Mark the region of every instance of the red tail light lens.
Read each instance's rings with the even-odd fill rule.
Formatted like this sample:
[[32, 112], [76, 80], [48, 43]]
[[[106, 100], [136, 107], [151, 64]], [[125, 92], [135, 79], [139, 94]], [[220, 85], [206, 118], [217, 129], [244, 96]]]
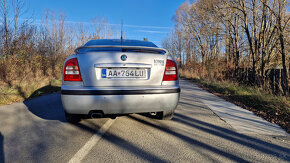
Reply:
[[167, 59], [165, 71], [164, 72], [163, 81], [174, 81], [178, 79], [177, 66], [175, 62], [171, 60]]
[[67, 60], [65, 64], [64, 71], [64, 81], [82, 81], [82, 80], [78, 64], [77, 58], [73, 58], [68, 60]]

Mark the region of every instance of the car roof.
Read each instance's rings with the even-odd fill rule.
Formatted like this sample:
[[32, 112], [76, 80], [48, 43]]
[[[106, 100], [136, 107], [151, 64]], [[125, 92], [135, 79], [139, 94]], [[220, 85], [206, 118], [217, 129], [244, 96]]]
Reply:
[[147, 41], [134, 40], [122, 39], [99, 39], [95, 40], [91, 40], [87, 42], [84, 46], [116, 46], [130, 46], [153, 47], [157, 47], [154, 43]]

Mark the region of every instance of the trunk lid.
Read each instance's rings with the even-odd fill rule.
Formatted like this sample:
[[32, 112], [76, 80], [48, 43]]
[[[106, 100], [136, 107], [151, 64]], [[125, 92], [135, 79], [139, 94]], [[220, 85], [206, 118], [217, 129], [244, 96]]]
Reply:
[[166, 63], [167, 55], [162, 54], [158, 54], [152, 53], [152, 51], [137, 50], [132, 51], [118, 50], [114, 49], [116, 50], [89, 51], [84, 52], [80, 51], [77, 55], [78, 61], [81, 75], [83, 80], [84, 86], [100, 86], [104, 87], [125, 86], [154, 86], [161, 85], [165, 68]]

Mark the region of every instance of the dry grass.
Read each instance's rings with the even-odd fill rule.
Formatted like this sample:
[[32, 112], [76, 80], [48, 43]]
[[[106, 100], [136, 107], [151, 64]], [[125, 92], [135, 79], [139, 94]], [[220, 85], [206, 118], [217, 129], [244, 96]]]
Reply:
[[179, 73], [181, 77], [187, 78], [200, 79], [200, 75], [197, 74], [196, 71], [192, 71], [188, 70], [179, 69]]
[[[9, 87], [9, 85], [5, 83], [1, 83], [0, 86], [0, 105], [10, 104], [14, 102], [22, 101], [30, 98], [45, 94], [54, 92], [60, 90], [61, 82], [61, 80], [57, 79], [53, 79], [42, 77], [41, 78], [26, 80], [11, 87]], [[40, 88], [42, 88], [47, 88], [44, 90]]]
[[[34, 97], [44, 94], [54, 92], [60, 90], [61, 83], [61, 79], [53, 77], [50, 75], [45, 76], [41, 74], [40, 70], [39, 72], [38, 72], [34, 75], [31, 74], [33, 73], [27, 73], [27, 74], [20, 77], [20, 79], [15, 79], [10, 81], [9, 83], [7, 82], [0, 81], [0, 105], [11, 104], [11, 103], [21, 101]], [[45, 89], [40, 89], [42, 88], [47, 88]]]
[[12, 56], [0, 58], [0, 105], [9, 104], [14, 102], [21, 101], [44, 94], [54, 92], [60, 90], [61, 83], [62, 71], [63, 62], [67, 56], [65, 55], [61, 55], [53, 57], [45, 57], [36, 55], [27, 57], [28, 56], [21, 56], [15, 55]]
[[290, 97], [279, 96], [267, 93], [267, 92], [260, 88], [252, 86], [238, 84], [238, 83], [230, 81], [222, 81], [212, 80], [196, 77], [187, 71], [180, 71], [180, 76], [193, 81], [198, 84], [205, 89], [234, 103], [246, 109], [253, 111], [257, 115], [262, 117], [270, 122], [275, 123], [286, 129], [290, 134]]

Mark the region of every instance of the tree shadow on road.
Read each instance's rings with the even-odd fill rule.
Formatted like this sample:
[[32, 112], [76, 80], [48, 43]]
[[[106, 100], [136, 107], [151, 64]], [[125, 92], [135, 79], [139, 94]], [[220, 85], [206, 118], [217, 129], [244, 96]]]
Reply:
[[[152, 162], [165, 163], [166, 161], [161, 158], [160, 158], [154, 154], [139, 147], [114, 134], [109, 132], [108, 132], [101, 138], [117, 146], [122, 149], [131, 153], [137, 156], [143, 160], [148, 160], [146, 161]], [[75, 126], [76, 126], [85, 131], [89, 132], [93, 134], [99, 134], [97, 129], [101, 128], [103, 126], [98, 126], [98, 125], [89, 120], [83, 120], [90, 125], [86, 125], [82, 123], [75, 124]]]
[[[213, 124], [207, 123], [175, 112], [175, 115], [172, 121], [183, 124], [210, 134], [214, 136], [219, 137], [225, 139], [229, 142], [233, 142], [252, 149], [257, 150], [262, 153], [271, 155], [277, 157], [286, 161], [290, 161], [290, 148], [287, 148], [261, 140], [254, 137], [238, 133], [229, 129], [217, 126]], [[237, 155], [228, 152], [213, 146], [212, 144], [206, 144], [187, 136], [162, 125], [159, 125], [157, 120], [157, 123], [152, 123], [155, 121], [148, 121], [145, 119], [137, 118], [139, 117], [129, 115], [128, 117], [143, 124], [150, 126], [172, 135], [188, 143], [199, 147], [225, 157], [233, 161], [242, 162], [248, 162], [247, 160]], [[162, 121], [159, 122], [162, 124]]]
[[4, 163], [5, 162], [4, 147], [4, 138], [1, 132], [0, 133], [0, 163]]
[[199, 147], [210, 151], [228, 158], [229, 159], [233, 161], [242, 162], [248, 162], [248, 161], [238, 156], [236, 156], [230, 153], [228, 153], [210, 145], [203, 143], [191, 138], [180, 133], [174, 131], [169, 128], [164, 127], [157, 125], [145, 120], [129, 115], [128, 117], [134, 120], [149, 126], [160, 130], [164, 132], [174, 136], [190, 144], [194, 144], [194, 145]]
[[221, 127], [208, 123], [177, 113], [175, 115], [174, 121], [185, 124], [189, 126], [193, 127], [216, 136], [229, 140], [242, 145], [245, 146], [252, 148], [266, 154], [270, 154], [276, 156], [280, 156], [286, 160], [290, 160], [290, 148], [287, 148], [267, 142], [247, 135], [243, 134]]

